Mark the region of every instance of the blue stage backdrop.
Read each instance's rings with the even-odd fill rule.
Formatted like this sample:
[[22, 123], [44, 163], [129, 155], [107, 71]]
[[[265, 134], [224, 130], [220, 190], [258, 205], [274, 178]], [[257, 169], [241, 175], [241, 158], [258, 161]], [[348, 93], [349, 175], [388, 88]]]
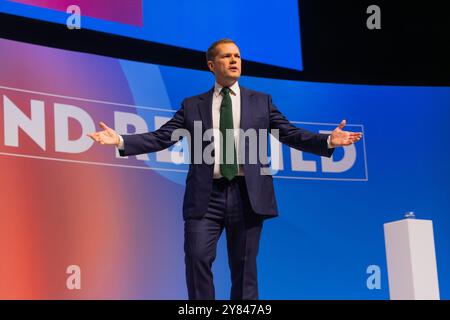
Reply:
[[[113, 148], [91, 144], [83, 133], [102, 120], [122, 133], [156, 129], [178, 109], [183, 98], [209, 90], [215, 82], [212, 73], [140, 63], [1, 40], [0, 45], [0, 133], [0, 164], [5, 170], [1, 190], [3, 207], [1, 221], [18, 221], [13, 233], [3, 232], [1, 259], [4, 268], [0, 288], [1, 297], [129, 298], [182, 299], [187, 297], [184, 280], [183, 226], [181, 208], [187, 164], [172, 164], [169, 152], [140, 157], [118, 158]], [[331, 161], [282, 147], [274, 178], [280, 216], [265, 223], [259, 258], [260, 294], [261, 299], [389, 299], [383, 231], [383, 223], [401, 219], [406, 211], [414, 210], [419, 219], [433, 219], [441, 298], [450, 299], [450, 181], [450, 152], [447, 146], [450, 97], [450, 87], [432, 87], [375, 86], [291, 81], [247, 77], [243, 75], [240, 85], [271, 94], [274, 102], [284, 114], [298, 126], [321, 132], [331, 131], [343, 118], [347, 120], [349, 130], [364, 132], [363, 139], [355, 145], [337, 150]], [[214, 270], [217, 298], [228, 299], [230, 286], [225, 244], [222, 237]], [[80, 264], [86, 277], [81, 294], [66, 293], [57, 269], [69, 264]], [[381, 288], [370, 290], [367, 286], [367, 268], [372, 265], [380, 267]], [[34, 119], [34, 130], [15, 132], [11, 123], [26, 123], [25, 118]], [[34, 195], [26, 203], [17, 201], [14, 195], [24, 194]], [[30, 281], [15, 285], [23, 279], [34, 279], [43, 285], [34, 287]], [[46, 126], [39, 126], [39, 112], [45, 113]], [[44, 129], [46, 146], [37, 138]], [[176, 155], [182, 144], [168, 151]], [[60, 122], [73, 117], [66, 127]], [[66, 143], [56, 141], [63, 133]], [[18, 179], [27, 170], [33, 173]], [[52, 261], [51, 267], [42, 263]]]
[[[348, 130], [364, 132], [364, 138], [354, 146], [336, 150], [332, 161], [346, 163], [335, 172], [326, 172], [319, 157], [303, 153], [303, 161], [312, 161], [296, 170], [292, 167], [299, 157], [293, 159], [287, 148], [282, 149], [284, 168], [274, 176], [281, 217], [266, 222], [263, 234], [259, 264], [261, 280], [261, 299], [385, 299], [389, 297], [383, 229], [383, 223], [401, 219], [406, 211], [415, 211], [418, 218], [433, 220], [435, 236], [441, 298], [450, 298], [450, 279], [448, 273], [450, 266], [450, 201], [450, 151], [445, 147], [447, 124], [450, 118], [450, 88], [353, 85], [288, 81], [243, 77], [239, 84], [261, 91], [271, 93], [274, 102], [287, 117], [299, 126], [317, 131], [331, 130], [343, 119], [347, 119]], [[183, 95], [192, 95], [210, 86], [214, 79], [208, 73], [160, 67], [160, 71], [173, 106], [179, 104]], [[225, 252], [226, 242], [222, 241], [216, 269], [216, 278], [221, 297], [226, 299], [229, 286]], [[369, 290], [366, 281], [369, 276], [366, 271], [371, 264], [381, 268], [381, 289]], [[195, 79], [187, 89], [184, 84], [187, 79]]]

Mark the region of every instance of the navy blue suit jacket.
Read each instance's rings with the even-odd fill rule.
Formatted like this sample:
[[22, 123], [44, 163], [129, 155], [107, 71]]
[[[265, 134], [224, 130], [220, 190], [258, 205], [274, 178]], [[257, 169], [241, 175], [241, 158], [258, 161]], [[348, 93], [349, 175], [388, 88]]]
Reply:
[[[240, 125], [242, 130], [255, 129], [279, 130], [279, 140], [293, 148], [323, 156], [330, 157], [335, 149], [329, 149], [327, 143], [328, 134], [318, 134], [293, 126], [273, 104], [270, 95], [241, 87], [241, 118]], [[124, 150], [119, 151], [121, 156], [127, 156], [160, 151], [169, 147], [177, 142], [171, 140], [172, 132], [177, 129], [187, 129], [194, 138], [194, 121], [202, 121], [202, 131], [212, 128], [212, 108], [213, 88], [207, 92], [184, 100], [181, 107], [169, 121], [156, 131], [141, 134], [123, 135], [124, 143]], [[205, 163], [195, 164], [191, 160], [187, 176], [183, 207], [183, 215], [184, 219], [193, 218], [201, 218], [206, 212], [212, 187], [214, 165]], [[246, 161], [243, 167], [250, 202], [254, 211], [258, 214], [268, 217], [273, 217], [278, 215], [277, 205], [274, 193], [273, 179], [272, 175], [261, 175], [261, 168], [268, 166], [266, 160], [257, 158], [257, 164], [251, 164]], [[246, 140], [245, 149], [245, 154], [248, 155], [248, 140]], [[202, 147], [204, 148], [212, 142], [204, 141]], [[193, 155], [193, 144], [190, 144], [190, 155]]]

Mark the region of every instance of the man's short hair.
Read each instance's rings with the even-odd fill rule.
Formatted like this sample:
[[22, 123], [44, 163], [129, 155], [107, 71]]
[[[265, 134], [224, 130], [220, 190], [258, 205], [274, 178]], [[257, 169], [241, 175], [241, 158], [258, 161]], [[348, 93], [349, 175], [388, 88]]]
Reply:
[[214, 60], [218, 53], [216, 47], [220, 44], [231, 43], [236, 44], [234, 41], [228, 38], [223, 38], [221, 39], [220, 39], [211, 44], [206, 53], [206, 58], [207, 62], [210, 61]]

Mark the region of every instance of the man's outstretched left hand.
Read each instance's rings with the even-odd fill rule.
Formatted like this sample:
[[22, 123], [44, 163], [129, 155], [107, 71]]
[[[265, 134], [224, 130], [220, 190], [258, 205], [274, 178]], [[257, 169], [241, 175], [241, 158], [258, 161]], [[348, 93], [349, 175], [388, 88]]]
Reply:
[[360, 140], [363, 133], [359, 132], [351, 132], [342, 130], [346, 124], [346, 120], [342, 120], [338, 127], [337, 127], [332, 131], [330, 141], [331, 146], [334, 147], [347, 146], [352, 144]]

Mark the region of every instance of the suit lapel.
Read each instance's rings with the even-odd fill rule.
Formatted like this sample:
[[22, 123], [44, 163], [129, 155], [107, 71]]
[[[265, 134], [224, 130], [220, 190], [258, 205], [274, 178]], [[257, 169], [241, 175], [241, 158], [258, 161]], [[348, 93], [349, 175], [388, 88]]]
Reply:
[[207, 130], [212, 128], [212, 103], [214, 88], [200, 96], [199, 107], [200, 114], [202, 122], [203, 122], [204, 130]]
[[243, 87], [240, 87], [241, 101], [241, 113], [240, 126], [244, 131], [248, 129], [250, 125], [251, 115], [251, 98], [250, 100], [251, 95], [247, 89]]

